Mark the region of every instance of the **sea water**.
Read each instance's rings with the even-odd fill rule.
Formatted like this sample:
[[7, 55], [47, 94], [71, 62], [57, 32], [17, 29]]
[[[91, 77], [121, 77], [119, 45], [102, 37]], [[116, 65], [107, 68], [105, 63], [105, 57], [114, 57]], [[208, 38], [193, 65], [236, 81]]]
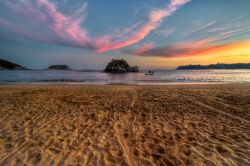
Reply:
[[167, 70], [155, 71], [154, 75], [145, 75], [146, 71], [142, 71], [138, 73], [113, 74], [109, 73], [105, 73], [101, 71], [89, 72], [70, 70], [0, 70], [0, 84], [13, 83], [72, 83], [99, 84], [158, 84], [181, 83], [219, 83], [242, 82], [250, 82], [250, 70]]

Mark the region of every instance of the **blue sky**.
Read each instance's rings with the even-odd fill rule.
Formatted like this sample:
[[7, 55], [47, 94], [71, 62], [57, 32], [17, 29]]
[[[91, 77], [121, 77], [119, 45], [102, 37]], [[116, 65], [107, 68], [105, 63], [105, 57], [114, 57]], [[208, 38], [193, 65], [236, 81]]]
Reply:
[[38, 69], [46, 68], [50, 65], [55, 64], [66, 64], [75, 69], [81, 69], [85, 68], [94, 69], [102, 69], [111, 58], [123, 58], [127, 60], [133, 65], [138, 65], [142, 68], [173, 68], [179, 65], [194, 63], [199, 63], [204, 64], [222, 62], [228, 63], [239, 62], [250, 62], [250, 52], [249, 48], [250, 38], [250, 0], [244, 0], [145, 0], [141, 1], [129, 0], [124, 1], [120, 0], [111, 0], [107, 1], [99, 0], [9, 0], [0, 2], [0, 58], [16, 62], [31, 68]]

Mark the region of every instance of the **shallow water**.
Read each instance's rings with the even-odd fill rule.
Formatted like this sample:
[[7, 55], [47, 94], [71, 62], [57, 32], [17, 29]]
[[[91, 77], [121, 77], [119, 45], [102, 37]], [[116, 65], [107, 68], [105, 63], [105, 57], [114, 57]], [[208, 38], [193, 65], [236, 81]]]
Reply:
[[80, 71], [42, 70], [30, 70], [22, 71], [0, 70], [0, 83], [60, 83], [79, 83], [102, 84], [158, 84], [181, 83], [218, 83], [241, 82], [250, 82], [250, 70], [173, 70], [155, 71], [155, 75], [145, 75], [145, 72], [134, 73], [118, 74], [112, 74], [101, 72], [86, 72]]

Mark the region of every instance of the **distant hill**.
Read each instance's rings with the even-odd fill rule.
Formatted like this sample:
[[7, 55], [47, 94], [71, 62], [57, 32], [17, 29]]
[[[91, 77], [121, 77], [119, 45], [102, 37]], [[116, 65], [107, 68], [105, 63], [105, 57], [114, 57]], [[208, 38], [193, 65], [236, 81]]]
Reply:
[[51, 67], [50, 65], [48, 69], [51, 70], [72, 70], [66, 65], [52, 65]]
[[112, 59], [111, 62], [109, 62], [104, 71], [106, 72], [113, 73], [120, 73], [135, 72], [139, 72], [139, 70], [138, 66], [131, 66], [124, 60], [123, 59], [119, 60]]
[[181, 66], [177, 67], [177, 70], [194, 70], [211, 69], [250, 69], [250, 63], [243, 63], [227, 64], [223, 64], [217, 63], [219, 64], [202, 65], [191, 65]]
[[5, 70], [27, 70], [27, 68], [18, 64], [14, 63], [1, 59], [0, 60], [0, 69]]

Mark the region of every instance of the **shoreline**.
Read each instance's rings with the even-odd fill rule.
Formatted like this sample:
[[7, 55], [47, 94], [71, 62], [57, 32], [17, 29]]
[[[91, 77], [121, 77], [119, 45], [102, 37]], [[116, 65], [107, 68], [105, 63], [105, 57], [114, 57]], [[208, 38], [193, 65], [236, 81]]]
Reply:
[[94, 85], [126, 85], [131, 86], [129, 85], [146, 86], [158, 86], [177, 85], [207, 85], [226, 84], [250, 84], [250, 82], [142, 82], [144, 83], [140, 82], [7, 82], [0, 82], [0, 86], [11, 85], [84, 85], [82, 86], [87, 85], [89, 86]]

